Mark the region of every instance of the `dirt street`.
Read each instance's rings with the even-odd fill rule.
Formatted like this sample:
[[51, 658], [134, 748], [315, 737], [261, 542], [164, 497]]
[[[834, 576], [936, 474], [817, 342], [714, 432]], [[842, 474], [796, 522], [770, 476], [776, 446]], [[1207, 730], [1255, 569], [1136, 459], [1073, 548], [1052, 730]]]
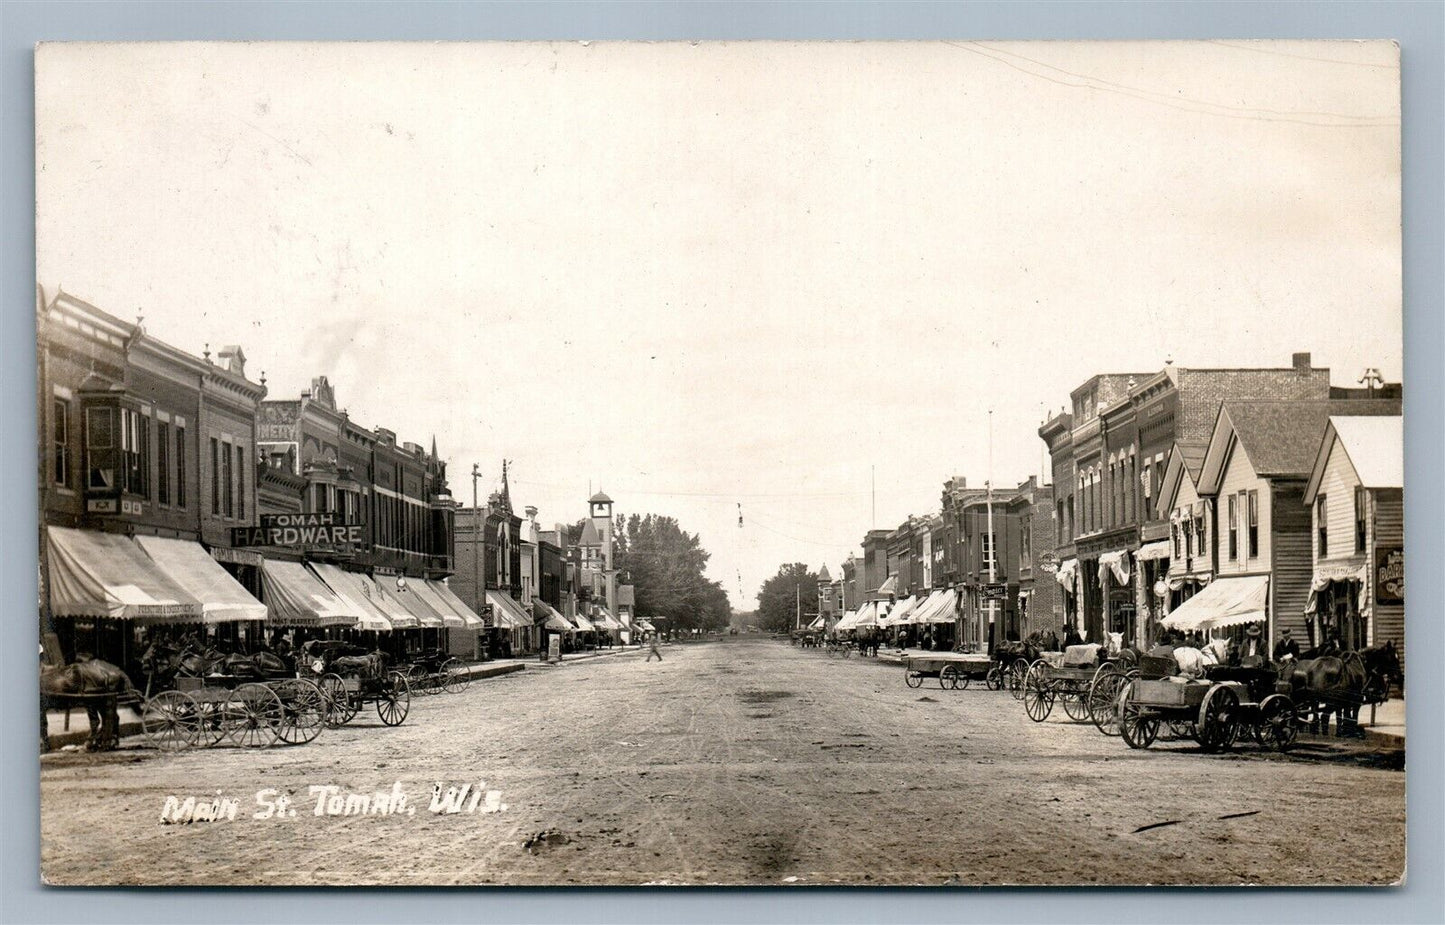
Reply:
[[[371, 711], [305, 746], [254, 751], [228, 747], [160, 755], [136, 738], [112, 755], [65, 753], [42, 758], [42, 845], [45, 878], [56, 884], [759, 884], [1390, 883], [1404, 871], [1404, 775], [1362, 751], [1317, 746], [1283, 758], [1248, 745], [1227, 756], [1204, 756], [1192, 742], [1165, 742], [1140, 752], [1062, 716], [1035, 725], [1007, 692], [905, 687], [899, 667], [792, 648], [782, 641], [747, 639], [665, 648], [663, 662], [644, 663], [642, 652], [595, 659], [475, 683], [462, 694], [419, 698], [404, 726], [387, 729]], [[240, 805], [235, 821], [160, 824], [167, 796], [209, 798], [219, 793]], [[369, 795], [368, 815], [317, 815], [309, 787], [329, 785]], [[481, 784], [481, 798], [463, 797], [462, 813], [436, 814], [428, 808], [437, 782], [444, 787]], [[289, 794], [291, 809], [258, 821], [258, 790]], [[399, 781], [406, 803], [390, 796]]]

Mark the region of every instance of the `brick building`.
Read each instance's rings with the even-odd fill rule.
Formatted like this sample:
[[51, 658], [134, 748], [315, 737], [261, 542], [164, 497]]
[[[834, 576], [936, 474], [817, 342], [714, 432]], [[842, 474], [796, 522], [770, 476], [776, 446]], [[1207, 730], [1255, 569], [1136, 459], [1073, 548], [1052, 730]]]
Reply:
[[1199, 446], [1208, 442], [1220, 404], [1226, 400], [1316, 400], [1330, 398], [1329, 369], [1311, 367], [1309, 353], [1296, 353], [1289, 367], [1268, 369], [1184, 369], [1169, 364], [1156, 373], [1097, 374], [1072, 392], [1069, 411], [1044, 423], [1037, 433], [1048, 444], [1054, 470], [1055, 510], [1061, 525], [1055, 553], [1062, 559], [1058, 576], [1065, 592], [1065, 611], [1090, 640], [1102, 640], [1104, 632], [1117, 632], [1138, 645], [1148, 644], [1164, 604], [1154, 592], [1167, 567], [1169, 527], [1154, 499], [1173, 445]]

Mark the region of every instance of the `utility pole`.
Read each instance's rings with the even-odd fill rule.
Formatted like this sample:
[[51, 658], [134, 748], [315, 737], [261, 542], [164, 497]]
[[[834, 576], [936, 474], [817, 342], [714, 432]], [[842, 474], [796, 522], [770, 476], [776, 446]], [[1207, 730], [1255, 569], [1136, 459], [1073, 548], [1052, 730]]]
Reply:
[[796, 610], [795, 625], [795, 629], [801, 629], [801, 606], [800, 593], [801, 585], [799, 580], [795, 585], [795, 612]]
[[482, 614], [483, 580], [480, 561], [482, 531], [480, 525], [480, 512], [478, 502], [478, 481], [481, 475], [479, 465], [474, 463], [471, 471], [473, 495], [472, 522], [472, 541], [474, 564], [473, 580], [474, 600], [474, 609], [477, 614]]
[[876, 466], [870, 464], [870, 490], [871, 506], [870, 529], [876, 529]]
[[996, 538], [994, 531], [992, 488], [992, 464], [993, 450], [992, 427], [992, 409], [988, 410], [988, 476], [986, 484], [987, 497], [987, 534], [989, 546], [988, 577], [990, 588], [987, 608], [989, 616], [989, 631], [990, 641], [996, 617], [996, 602], [993, 598], [994, 588], [997, 579], [996, 570], [997, 557]]

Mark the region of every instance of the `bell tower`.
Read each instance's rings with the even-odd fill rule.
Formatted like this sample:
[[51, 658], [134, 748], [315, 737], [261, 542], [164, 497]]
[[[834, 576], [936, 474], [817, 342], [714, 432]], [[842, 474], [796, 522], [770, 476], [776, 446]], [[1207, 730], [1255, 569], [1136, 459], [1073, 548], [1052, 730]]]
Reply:
[[613, 500], [600, 490], [589, 499], [590, 515], [593, 527], [597, 532], [601, 542], [606, 603], [609, 612], [615, 613], [615, 573], [613, 559]]

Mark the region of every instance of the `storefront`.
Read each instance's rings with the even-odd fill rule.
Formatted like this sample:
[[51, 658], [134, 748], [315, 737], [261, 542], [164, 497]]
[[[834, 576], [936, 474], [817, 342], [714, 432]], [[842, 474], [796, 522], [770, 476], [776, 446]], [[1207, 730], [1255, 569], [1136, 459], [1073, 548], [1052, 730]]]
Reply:
[[1250, 624], [1260, 624], [1263, 631], [1268, 629], [1269, 577], [1261, 575], [1218, 578], [1166, 616], [1162, 623], [1165, 628], [1181, 632], [1198, 632], [1207, 636], [1220, 637], [1228, 634], [1231, 629], [1244, 627]]
[[[136, 682], [140, 679], [140, 658], [152, 629], [163, 625], [173, 632], [204, 631], [208, 619], [203, 601], [179, 585], [131, 538], [117, 534], [53, 526], [46, 528], [48, 600], [61, 655], [66, 662], [95, 657], [119, 666]], [[225, 610], [212, 611], [211, 626], [217, 622]]]

